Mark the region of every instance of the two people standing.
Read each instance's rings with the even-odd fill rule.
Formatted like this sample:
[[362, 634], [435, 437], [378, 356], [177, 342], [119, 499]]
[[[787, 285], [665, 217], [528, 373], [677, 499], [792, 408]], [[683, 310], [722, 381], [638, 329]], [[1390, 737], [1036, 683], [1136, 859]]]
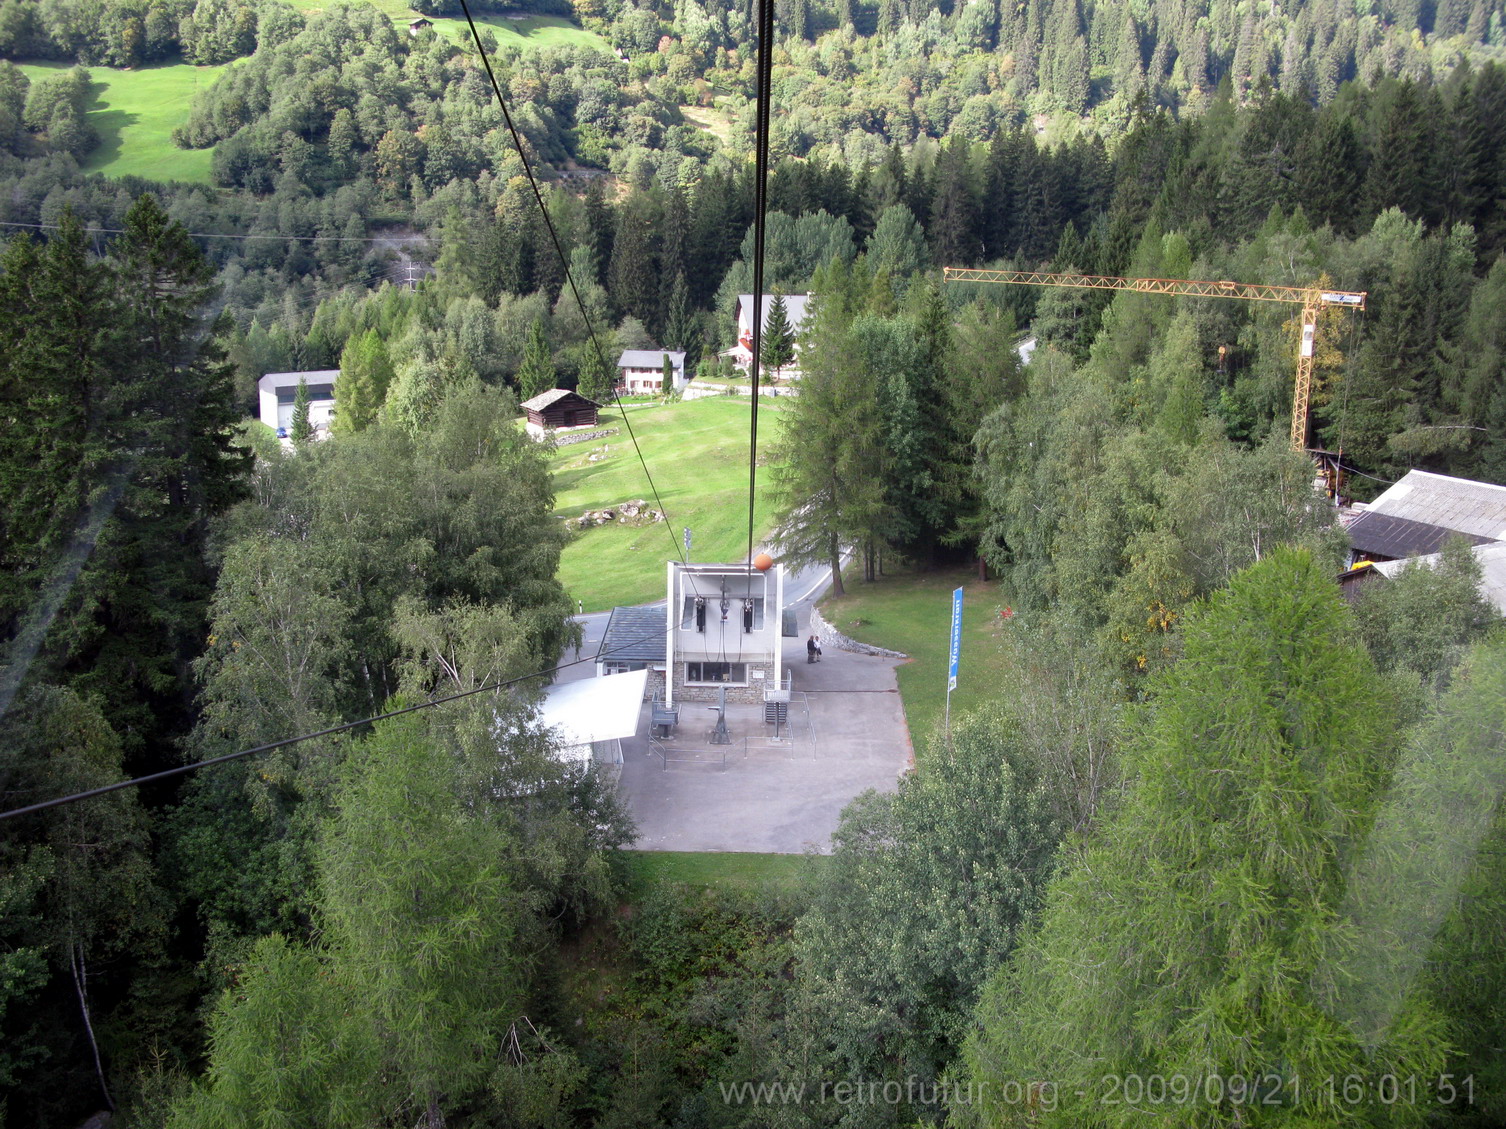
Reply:
[[820, 662], [822, 653], [820, 641], [818, 635], [812, 634], [807, 641], [807, 659], [808, 663]]

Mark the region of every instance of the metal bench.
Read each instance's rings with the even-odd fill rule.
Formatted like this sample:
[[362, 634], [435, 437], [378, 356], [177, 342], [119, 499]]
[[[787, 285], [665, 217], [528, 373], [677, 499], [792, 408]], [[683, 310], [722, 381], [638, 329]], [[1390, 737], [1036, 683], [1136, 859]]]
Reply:
[[655, 737], [666, 738], [671, 736], [673, 727], [679, 723], [679, 707], [668, 707], [658, 703], [654, 703], [651, 712], [651, 731]]

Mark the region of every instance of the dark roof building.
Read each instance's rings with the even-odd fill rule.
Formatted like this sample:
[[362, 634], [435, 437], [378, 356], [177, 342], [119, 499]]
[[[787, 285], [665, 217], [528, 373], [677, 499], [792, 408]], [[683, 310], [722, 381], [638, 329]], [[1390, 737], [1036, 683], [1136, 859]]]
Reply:
[[556, 388], [540, 394], [521, 404], [527, 415], [526, 429], [532, 434], [541, 435], [544, 431], [596, 426], [600, 405], [572, 390]]
[[1416, 470], [1411, 471], [1381, 494], [1346, 526], [1352, 542], [1351, 563], [1402, 559], [1438, 552], [1451, 535], [1460, 535], [1475, 546], [1506, 540], [1506, 487]]
[[1495, 539], [1470, 533], [1463, 533], [1446, 527], [1375, 511], [1371, 509], [1357, 516], [1347, 527], [1355, 560], [1388, 561], [1438, 552], [1450, 537], [1463, 537], [1472, 545], [1491, 543]]
[[666, 660], [666, 613], [662, 607], [615, 607], [612, 612], [601, 642], [597, 657], [598, 674], [615, 673], [665, 665]]

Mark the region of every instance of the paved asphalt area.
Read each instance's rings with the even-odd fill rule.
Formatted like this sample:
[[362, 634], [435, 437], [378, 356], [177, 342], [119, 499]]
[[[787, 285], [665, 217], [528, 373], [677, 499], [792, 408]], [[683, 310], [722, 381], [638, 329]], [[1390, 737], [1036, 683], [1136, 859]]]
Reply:
[[[619, 786], [639, 826], [638, 850], [785, 852], [829, 851], [831, 835], [846, 804], [866, 789], [891, 790], [913, 757], [894, 671], [900, 660], [857, 655], [826, 646], [822, 662], [808, 665], [805, 654], [810, 598], [820, 589], [794, 588], [800, 635], [784, 641], [783, 661], [793, 673], [792, 740], [773, 742], [774, 727], [764, 723], [761, 706], [728, 706], [731, 746], [712, 746], [708, 738], [716, 717], [709, 703], [681, 703], [681, 722], [672, 739], [661, 742], [665, 756], [650, 750], [648, 707], [645, 703], [637, 735], [622, 742], [624, 761]], [[581, 658], [595, 656], [608, 615], [594, 614], [577, 618], [586, 629]], [[590, 661], [561, 672], [562, 681], [595, 675]]]

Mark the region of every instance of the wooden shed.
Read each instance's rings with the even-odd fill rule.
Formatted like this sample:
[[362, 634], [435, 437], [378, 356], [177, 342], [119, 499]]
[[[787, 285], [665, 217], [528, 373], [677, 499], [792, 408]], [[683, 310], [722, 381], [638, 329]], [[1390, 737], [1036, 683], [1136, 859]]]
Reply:
[[539, 436], [546, 430], [559, 430], [597, 426], [600, 405], [572, 390], [555, 388], [532, 398], [521, 405], [527, 416], [527, 431]]

